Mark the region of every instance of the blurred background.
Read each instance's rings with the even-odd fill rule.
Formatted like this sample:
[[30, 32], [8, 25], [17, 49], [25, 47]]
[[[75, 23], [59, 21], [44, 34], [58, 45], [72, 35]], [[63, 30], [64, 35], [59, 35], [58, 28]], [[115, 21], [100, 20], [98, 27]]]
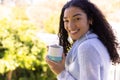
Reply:
[[[58, 43], [58, 39], [57, 35], [59, 24], [59, 20], [60, 12], [62, 7], [68, 0], [0, 0], [0, 80], [56, 80], [55, 75], [51, 72], [49, 68], [46, 64], [44, 59], [46, 54], [47, 54], [46, 50], [46, 46], [53, 43]], [[92, 2], [98, 7], [99, 7], [111, 25], [117, 37], [117, 39], [120, 43], [120, 16], [119, 18], [120, 10], [120, 0], [89, 0]], [[119, 65], [115, 65], [117, 66], [111, 66], [109, 80], [120, 80], [120, 69]]]

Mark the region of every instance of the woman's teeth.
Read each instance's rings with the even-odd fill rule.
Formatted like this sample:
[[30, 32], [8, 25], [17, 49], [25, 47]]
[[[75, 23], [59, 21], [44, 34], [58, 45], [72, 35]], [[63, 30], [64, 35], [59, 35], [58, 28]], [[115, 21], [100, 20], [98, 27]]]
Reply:
[[71, 31], [69, 32], [72, 34], [74, 34], [78, 32], [79, 30], [78, 28], [77, 30]]

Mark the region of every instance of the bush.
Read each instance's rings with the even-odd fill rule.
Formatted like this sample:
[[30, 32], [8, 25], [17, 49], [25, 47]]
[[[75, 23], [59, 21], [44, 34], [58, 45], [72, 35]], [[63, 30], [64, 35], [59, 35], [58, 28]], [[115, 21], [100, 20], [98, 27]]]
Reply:
[[[0, 78], [3, 80], [11, 80], [12, 77], [12, 80], [49, 80], [54, 80], [55, 78], [56, 77], [52, 74], [49, 75], [51, 76], [48, 76], [48, 74], [50, 71], [48, 67], [45, 62], [44, 58], [46, 53], [46, 47], [44, 43], [37, 37], [36, 38], [36, 33], [39, 29], [33, 25], [25, 21], [9, 21], [7, 19], [1, 20], [0, 21], [0, 75], [1, 73]], [[15, 74], [19, 74], [20, 75], [15, 75]], [[51, 78], [48, 79], [48, 77], [51, 77]]]

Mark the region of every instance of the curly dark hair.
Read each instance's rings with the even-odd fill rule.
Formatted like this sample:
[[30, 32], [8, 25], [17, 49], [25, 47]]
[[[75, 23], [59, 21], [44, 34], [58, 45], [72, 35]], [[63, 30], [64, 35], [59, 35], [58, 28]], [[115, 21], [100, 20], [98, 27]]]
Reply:
[[68, 2], [63, 6], [63, 7], [61, 12], [59, 26], [59, 32], [58, 34], [60, 43], [59, 44], [63, 46], [64, 50], [64, 53], [67, 53], [69, 49], [70, 49], [72, 44], [70, 43], [68, 39], [69, 37], [67, 32], [64, 27], [63, 16], [64, 18], [64, 13], [65, 9], [71, 7], [71, 6], [76, 7], [77, 7], [83, 10], [87, 15], [88, 20], [92, 20], [92, 25], [90, 25], [90, 29], [94, 30], [93, 31], [93, 33], [97, 34], [99, 37], [99, 38], [106, 47], [107, 48], [112, 62], [114, 63], [118, 63], [119, 55], [117, 51], [117, 48], [119, 44], [118, 44], [115, 36], [112, 30], [112, 27], [111, 26], [105, 18], [105, 17], [99, 9], [92, 3], [86, 0], [72, 0]]

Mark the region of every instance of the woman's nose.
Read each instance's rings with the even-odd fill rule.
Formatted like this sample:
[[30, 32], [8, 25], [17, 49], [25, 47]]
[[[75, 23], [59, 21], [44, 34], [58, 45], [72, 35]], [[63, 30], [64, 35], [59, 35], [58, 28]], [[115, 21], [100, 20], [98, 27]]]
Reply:
[[70, 29], [70, 30], [74, 28], [75, 27], [75, 23], [71, 21], [70, 23], [69, 21], [68, 29]]

